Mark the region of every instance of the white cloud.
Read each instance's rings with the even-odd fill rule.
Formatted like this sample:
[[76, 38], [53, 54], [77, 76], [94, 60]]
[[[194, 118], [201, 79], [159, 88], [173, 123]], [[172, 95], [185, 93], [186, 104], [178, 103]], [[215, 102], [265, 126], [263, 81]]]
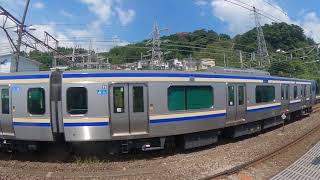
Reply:
[[112, 0], [82, 0], [80, 1], [88, 5], [88, 9], [98, 17], [98, 19], [99, 23], [110, 24], [111, 24], [112, 8]]
[[[50, 22], [46, 25], [33, 25], [33, 27], [35, 30], [29, 32], [36, 37], [41, 40], [44, 40], [44, 34], [45, 30], [47, 32], [57, 39], [69, 40], [70, 39], [66, 33], [62, 31], [59, 31], [56, 25], [56, 23], [52, 22]], [[59, 46], [65, 46], [69, 47], [73, 45], [73, 43], [69, 41], [61, 41], [60, 43], [59, 41]], [[49, 44], [49, 45], [53, 47], [55, 46], [54, 42], [50, 41]]]
[[65, 10], [61, 10], [60, 13], [61, 15], [70, 19], [74, 18], [73, 17], [73, 14]]
[[43, 2], [38, 1], [37, 3], [36, 1], [33, 5], [34, 8], [37, 9], [43, 9], [45, 6]]
[[135, 17], [136, 13], [133, 9], [126, 10], [121, 7], [122, 5], [122, 1], [120, 0], [80, 0], [80, 1], [88, 6], [89, 11], [96, 15], [97, 16], [97, 20], [95, 20], [92, 24], [97, 27], [98, 27], [104, 24], [111, 24], [112, 22], [112, 18], [113, 16], [117, 16], [119, 20], [122, 25], [126, 25], [133, 21]]
[[320, 17], [314, 12], [310, 12], [306, 14], [305, 15], [302, 21], [300, 22], [302, 27], [305, 29], [305, 32], [308, 37], [312, 37], [315, 41], [319, 43], [320, 41], [320, 33], [319, 35], [320, 29]]
[[[234, 34], [242, 33], [254, 27], [254, 23], [253, 12], [246, 9], [240, 7], [227, 1], [221, 0], [214, 0], [210, 3], [213, 9], [213, 14], [221, 20], [229, 25], [229, 30]], [[264, 14], [267, 13], [272, 16], [285, 22], [290, 23], [294, 23], [294, 21], [289, 18], [281, 11], [285, 11], [276, 4], [269, 0], [268, 2], [272, 4], [272, 6], [266, 4], [265, 0], [249, 0], [245, 2], [250, 5], [254, 6]], [[261, 17], [261, 25], [268, 23], [269, 25], [272, 21], [262, 16]]]
[[130, 9], [127, 11], [124, 10], [120, 8], [116, 8], [116, 11], [119, 17], [120, 23], [124, 26], [128, 25], [131, 21], [132, 22], [136, 14], [136, 12], [134, 10]]

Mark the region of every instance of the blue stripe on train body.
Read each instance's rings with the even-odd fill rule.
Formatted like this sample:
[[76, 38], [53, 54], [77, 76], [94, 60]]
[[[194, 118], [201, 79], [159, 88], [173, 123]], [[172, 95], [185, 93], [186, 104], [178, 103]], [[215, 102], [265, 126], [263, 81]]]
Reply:
[[86, 78], [117, 77], [171, 77], [192, 78], [205, 78], [234, 79], [238, 79], [257, 80], [261, 80], [265, 81], [270, 80], [287, 81], [300, 82], [313, 82], [307, 80], [289, 79], [285, 78], [269, 77], [239, 76], [229, 75], [209, 74], [192, 74], [172, 73], [80, 73], [76, 74], [63, 74], [63, 78]]
[[274, 109], [279, 108], [282, 106], [280, 105], [275, 105], [277, 106], [273, 106], [260, 108], [255, 109], [247, 110], [247, 112], [255, 112], [260, 111]]
[[42, 74], [38, 75], [16, 75], [4, 76], [0, 76], [0, 80], [12, 80], [27, 79], [48, 79], [50, 77], [49, 74]]
[[190, 121], [197, 120], [210, 119], [208, 118], [222, 117], [226, 115], [226, 113], [222, 113], [218, 114], [214, 114], [208, 115], [196, 116], [186, 117], [172, 118], [160, 119], [150, 120], [150, 124], [166, 123], [173, 122]]
[[291, 105], [296, 105], [302, 103], [301, 100], [300, 102], [295, 102], [289, 104]]
[[51, 127], [51, 124], [49, 123], [38, 123], [24, 122], [13, 122], [13, 125], [16, 126], [22, 126], [37, 127]]
[[109, 122], [89, 122], [91, 123], [87, 122], [82, 122], [84, 123], [64, 123], [64, 126], [67, 127], [78, 127], [89, 126], [93, 127], [92, 126], [96, 127], [101, 126], [109, 126]]

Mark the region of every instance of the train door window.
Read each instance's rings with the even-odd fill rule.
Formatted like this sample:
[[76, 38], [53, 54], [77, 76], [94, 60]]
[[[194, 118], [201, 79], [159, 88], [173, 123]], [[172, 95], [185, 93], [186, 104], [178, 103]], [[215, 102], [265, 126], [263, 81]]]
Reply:
[[201, 109], [212, 108], [213, 104], [213, 88], [209, 86], [189, 86], [191, 87], [186, 87], [186, 98], [187, 104], [186, 102], [187, 108], [188, 109]]
[[275, 100], [275, 87], [273, 86], [256, 86], [256, 103], [266, 103], [271, 102]]
[[245, 101], [244, 88], [244, 86], [242, 85], [240, 86], [238, 86], [238, 105], [244, 105]]
[[67, 111], [68, 113], [73, 115], [82, 114], [86, 114], [88, 110], [88, 104], [87, 89], [83, 87], [72, 87], [67, 89]]
[[28, 112], [31, 114], [37, 115], [41, 115], [45, 113], [45, 92], [43, 88], [31, 88], [29, 89], [28, 90], [28, 95], [27, 104]]
[[114, 113], [124, 113], [125, 111], [124, 92], [125, 94], [124, 89], [124, 87], [113, 87], [113, 94], [114, 94], [113, 96], [114, 100], [113, 98], [114, 104]]
[[286, 85], [285, 88], [285, 93], [286, 95], [285, 100], [289, 100], [289, 85]]
[[298, 97], [298, 90], [297, 86], [294, 86], [294, 99], [297, 99]]
[[144, 90], [143, 86], [134, 86], [133, 89], [133, 112], [144, 112], [144, 95], [143, 88]]
[[281, 100], [288, 100], [289, 98], [289, 89], [288, 85], [282, 85], [281, 88]]
[[230, 106], [234, 106], [235, 99], [235, 95], [234, 90], [235, 89], [234, 85], [229, 85], [228, 88], [228, 105]]
[[186, 103], [185, 92], [185, 88], [181, 86], [173, 86], [168, 88], [168, 108], [170, 111], [185, 110], [186, 110]]
[[9, 97], [9, 89], [2, 89], [1, 92], [1, 98], [2, 110], [2, 114], [10, 114], [10, 110]]

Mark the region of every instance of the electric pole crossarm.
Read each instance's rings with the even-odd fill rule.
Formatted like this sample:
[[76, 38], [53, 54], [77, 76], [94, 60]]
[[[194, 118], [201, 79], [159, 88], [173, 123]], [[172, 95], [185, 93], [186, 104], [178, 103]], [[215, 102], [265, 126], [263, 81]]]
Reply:
[[4, 31], [9, 41], [11, 48], [12, 48], [16, 51], [17, 51], [17, 47], [15, 45], [13, 40], [10, 36], [7, 30], [3, 28], [2, 28]]
[[25, 32], [25, 34], [26, 36], [31, 38], [32, 39], [37, 43], [55, 52], [62, 57], [68, 60], [69, 61], [70, 61], [67, 57], [58, 51], [56, 49], [45, 43], [28, 32]]
[[15, 23], [18, 24], [22, 24], [22, 23], [7, 11], [1, 6], [0, 7], [0, 15], [4, 15], [5, 16]]

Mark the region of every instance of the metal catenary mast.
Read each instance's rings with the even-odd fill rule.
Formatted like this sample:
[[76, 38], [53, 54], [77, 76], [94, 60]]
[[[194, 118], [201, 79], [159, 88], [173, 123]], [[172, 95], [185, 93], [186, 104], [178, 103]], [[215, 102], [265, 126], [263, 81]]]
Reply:
[[260, 18], [259, 14], [256, 9], [257, 8], [253, 7], [255, 21], [257, 33], [257, 39], [258, 51], [259, 61], [258, 66], [261, 67], [265, 67], [270, 65], [270, 59], [266, 44], [266, 42], [264, 36], [263, 30], [260, 23]]

